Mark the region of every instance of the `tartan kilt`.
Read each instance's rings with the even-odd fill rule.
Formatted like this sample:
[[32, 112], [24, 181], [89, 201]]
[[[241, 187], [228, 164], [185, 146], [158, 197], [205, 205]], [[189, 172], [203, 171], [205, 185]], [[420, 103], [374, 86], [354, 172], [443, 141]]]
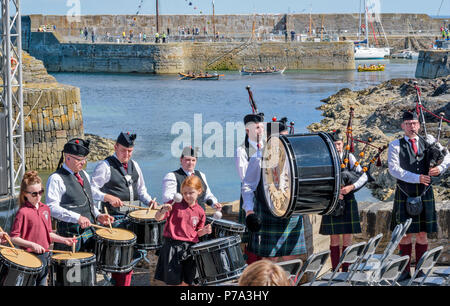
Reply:
[[350, 234], [354, 234], [361, 233], [360, 217], [359, 214], [357, 202], [353, 192], [350, 194], [344, 196], [345, 206], [343, 215], [340, 216], [324, 215], [322, 217], [319, 233], [323, 235]]
[[304, 235], [303, 216], [294, 213], [289, 219], [275, 218], [268, 210], [265, 203], [259, 202], [255, 202], [255, 213], [262, 219], [262, 225], [260, 231], [256, 233], [249, 231], [248, 251], [262, 257], [275, 257], [304, 254], [307, 252]]
[[412, 218], [412, 222], [409, 228], [406, 233], [416, 233], [423, 232], [432, 233], [437, 232], [437, 220], [434, 195], [432, 186], [430, 187], [426, 193], [422, 197], [423, 209], [421, 214], [417, 216], [411, 216], [407, 213], [406, 208], [406, 202], [407, 196], [397, 186], [396, 188], [392, 214], [391, 221], [391, 232], [395, 227], [398, 223], [404, 223], [407, 219]]

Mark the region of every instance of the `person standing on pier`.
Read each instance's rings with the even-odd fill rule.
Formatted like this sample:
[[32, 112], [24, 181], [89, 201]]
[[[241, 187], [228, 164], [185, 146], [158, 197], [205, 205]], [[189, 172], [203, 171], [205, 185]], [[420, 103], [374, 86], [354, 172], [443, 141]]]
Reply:
[[[339, 264], [340, 257], [346, 248], [352, 244], [352, 235], [354, 234], [361, 233], [361, 228], [357, 202], [355, 197], [354, 190], [358, 189], [366, 183], [368, 179], [367, 175], [364, 172], [355, 183], [345, 186], [341, 186], [339, 199], [344, 201], [345, 205], [342, 214], [338, 215], [323, 215], [320, 227], [319, 233], [323, 235], [330, 235], [330, 256], [333, 272]], [[339, 130], [329, 134], [332, 136], [336, 148], [342, 161], [344, 158], [344, 144], [343, 137]], [[360, 165], [354, 166], [357, 161], [353, 154], [349, 153], [348, 159], [349, 161], [349, 169], [354, 169], [359, 173], [363, 172]], [[348, 264], [342, 264], [342, 272], [348, 272]], [[342, 236], [342, 253], [340, 250], [340, 242]]]
[[[403, 112], [401, 127], [404, 133], [404, 137], [394, 140], [389, 144], [388, 155], [388, 163], [389, 173], [397, 180], [391, 220], [391, 230], [393, 230], [397, 224], [404, 223], [407, 219], [412, 218], [412, 222], [405, 236], [400, 242], [399, 247], [402, 256], [407, 255], [411, 257], [412, 251], [412, 236], [415, 235], [416, 239], [415, 247], [416, 263], [428, 249], [428, 243], [427, 234], [437, 232], [437, 220], [434, 195], [431, 183], [431, 177], [440, 175], [446, 171], [450, 164], [450, 154], [446, 155], [442, 163], [438, 166], [431, 168], [429, 163], [428, 154], [425, 141], [417, 135], [420, 129], [420, 124], [416, 112]], [[420, 197], [423, 207], [422, 212], [418, 215], [412, 216], [406, 211], [407, 200], [412, 197]], [[410, 261], [399, 279], [400, 281], [411, 278]]]
[[208, 205], [217, 210], [221, 210], [222, 206], [218, 201], [211, 191], [209, 187], [204, 173], [195, 169], [197, 161], [197, 151], [191, 147], [185, 147], [182, 152], [180, 159], [180, 169], [167, 173], [163, 179], [162, 201], [165, 203], [172, 201], [176, 193], [180, 193], [182, 182], [189, 176], [198, 176], [202, 184], [202, 192], [198, 198], [198, 203], [205, 211], [207, 205]]
[[[97, 164], [92, 176], [92, 183], [93, 199], [96, 201], [101, 201], [102, 211], [106, 208], [116, 221], [113, 225], [115, 227], [123, 227], [125, 214], [128, 209], [124, 206], [125, 202], [131, 203], [138, 200], [148, 206], [156, 206], [157, 204], [148, 193], [145, 184], [142, 172], [137, 162], [131, 159], [134, 149], [136, 134], [125, 133], [121, 132], [118, 137], [114, 146], [115, 153]], [[111, 273], [116, 286], [130, 286], [133, 270], [127, 273]], [[133, 203], [132, 205], [140, 206], [140, 203]]]
[[[48, 179], [46, 189], [46, 202], [50, 209], [52, 218], [57, 219], [57, 234], [64, 237], [68, 237], [79, 236], [76, 251], [94, 252], [93, 230], [89, 227], [97, 221], [104, 225], [114, 222], [114, 218], [106, 214], [101, 214], [95, 205], [92, 196], [90, 178], [86, 171], [82, 170], [86, 163], [86, 157], [89, 153], [90, 140], [84, 140], [80, 138], [74, 138], [67, 142], [64, 146], [57, 169]], [[58, 245], [54, 248], [58, 248], [65, 250], [70, 250], [70, 248]]]

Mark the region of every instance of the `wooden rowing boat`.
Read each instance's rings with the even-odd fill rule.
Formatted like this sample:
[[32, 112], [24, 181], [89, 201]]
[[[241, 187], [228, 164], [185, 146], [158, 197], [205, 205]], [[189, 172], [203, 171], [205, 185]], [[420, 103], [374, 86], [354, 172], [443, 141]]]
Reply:
[[242, 76], [243, 75], [257, 75], [276, 74], [283, 74], [286, 68], [285, 66], [283, 69], [282, 69], [256, 70], [247, 70], [243, 67], [240, 72]]
[[358, 66], [358, 72], [362, 72], [379, 71], [384, 71], [385, 69], [385, 65], [376, 65], [367, 67]]
[[225, 75], [220, 75], [216, 73], [212, 74], [187, 74], [179, 72], [180, 80], [219, 80], [220, 76], [224, 76]]

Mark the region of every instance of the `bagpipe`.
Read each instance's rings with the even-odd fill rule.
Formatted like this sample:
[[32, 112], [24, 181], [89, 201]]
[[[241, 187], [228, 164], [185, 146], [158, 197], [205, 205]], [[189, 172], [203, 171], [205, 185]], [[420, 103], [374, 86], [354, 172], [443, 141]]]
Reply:
[[[353, 131], [352, 122], [354, 114], [354, 108], [350, 106], [350, 114], [346, 130], [346, 143], [344, 147], [344, 155], [341, 164], [341, 181], [342, 187], [356, 183], [365, 172], [368, 178], [367, 182], [373, 182], [374, 180], [371, 174], [371, 169], [374, 164], [378, 167], [382, 166], [380, 155], [389, 147], [386, 145], [379, 147], [372, 144], [372, 139], [370, 136], [367, 141], [366, 141], [353, 137]], [[362, 173], [356, 170], [366, 155], [366, 152], [369, 147], [377, 149], [377, 152], [374, 157], [369, 160], [367, 165], [362, 166]], [[350, 153], [355, 153], [355, 142], [363, 143], [365, 145], [358, 155], [359, 159], [356, 160], [353, 168], [350, 168], [350, 158], [349, 160]], [[362, 188], [365, 184], [354, 190], [355, 192]]]
[[[443, 160], [448, 153], [448, 149], [439, 143], [442, 129], [442, 125], [443, 121], [450, 123], [450, 121], [443, 117], [446, 115], [442, 112], [438, 116], [424, 107], [421, 102], [421, 92], [417, 82], [414, 82], [414, 86], [416, 90], [416, 94], [417, 98], [416, 103], [416, 112], [420, 122], [423, 127], [425, 138], [417, 133], [415, 134], [425, 143], [425, 150], [424, 154], [426, 154], [427, 162], [430, 168], [436, 167], [441, 164]], [[429, 137], [427, 132], [424, 111], [435, 117], [439, 119], [438, 134], [436, 139], [433, 137]]]

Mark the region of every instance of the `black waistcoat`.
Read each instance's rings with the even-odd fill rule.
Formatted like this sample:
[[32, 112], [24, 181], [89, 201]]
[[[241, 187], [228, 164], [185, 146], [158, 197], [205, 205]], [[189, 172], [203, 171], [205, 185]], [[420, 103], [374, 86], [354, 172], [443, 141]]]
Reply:
[[[206, 186], [205, 182], [203, 180], [201, 175], [199, 171], [195, 170], [194, 173], [196, 176], [200, 178], [202, 186], [203, 191], [199, 196], [197, 200], [198, 204], [205, 210], [205, 204]], [[181, 191], [181, 186], [183, 182], [187, 177], [188, 176], [182, 168], [177, 169], [179, 170], [173, 171], [177, 181], [177, 192], [180, 193]]]
[[84, 186], [82, 187], [74, 175], [69, 172], [63, 168], [59, 168], [55, 173], [59, 174], [63, 180], [66, 190], [66, 192], [61, 196], [60, 206], [68, 210], [78, 213], [82, 216], [88, 218], [94, 224], [95, 218], [94, 207], [91, 188], [89, 181], [83, 171], [78, 172], [82, 178], [84, 182]]
[[[112, 195], [117, 197], [123, 201], [135, 201], [139, 199], [137, 186], [139, 175], [131, 159], [128, 163], [127, 171], [125, 174], [125, 170], [123, 166], [117, 158], [113, 156], [111, 156], [104, 159], [109, 163], [110, 167], [110, 180], [106, 183], [103, 186], [100, 190], [104, 193]], [[102, 202], [102, 205], [106, 206], [108, 210], [111, 214], [116, 213], [120, 213], [118, 209], [105, 202]], [[130, 199], [129, 183], [128, 183], [124, 175], [130, 175], [131, 179], [131, 184], [133, 191], [133, 199]]]
[[[399, 157], [400, 167], [403, 169], [416, 174], [423, 174], [428, 175], [429, 167], [427, 155], [425, 149], [425, 145], [421, 138], [418, 142], [418, 150], [419, 154], [416, 156], [409, 142], [408, 142], [403, 138], [399, 140], [400, 144]], [[422, 184], [413, 184], [405, 182], [401, 180], [397, 180], [397, 182], [404, 191], [408, 193], [409, 196], [419, 196], [424, 190], [426, 186]]]

